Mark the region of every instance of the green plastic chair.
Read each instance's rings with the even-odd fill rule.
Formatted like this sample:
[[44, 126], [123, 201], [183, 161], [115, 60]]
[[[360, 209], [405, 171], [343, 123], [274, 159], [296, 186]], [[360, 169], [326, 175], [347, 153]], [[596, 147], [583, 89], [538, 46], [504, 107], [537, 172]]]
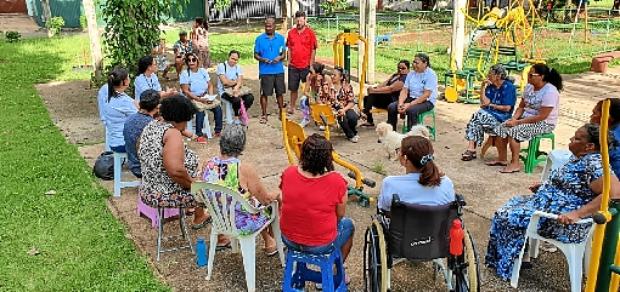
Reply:
[[[425, 125], [424, 123], [426, 116], [432, 116], [432, 126], [428, 125], [425, 126], [428, 128], [431, 135], [432, 140], [435, 141], [436, 139], [436, 121], [434, 108], [430, 110], [422, 113], [418, 115], [418, 119], [417, 124], [420, 124]], [[402, 133], [406, 133], [409, 131], [409, 127], [407, 125], [407, 119], [405, 118], [402, 128]]]
[[524, 149], [521, 149], [521, 153], [520, 158], [524, 163], [525, 173], [532, 173], [537, 166], [539, 164], [547, 161], [547, 152], [541, 151], [539, 150], [541, 139], [547, 139], [551, 140], [552, 146], [552, 150], [556, 149], [555, 148], [555, 135], [552, 133], [546, 133], [533, 137], [528, 143], [528, 148]]

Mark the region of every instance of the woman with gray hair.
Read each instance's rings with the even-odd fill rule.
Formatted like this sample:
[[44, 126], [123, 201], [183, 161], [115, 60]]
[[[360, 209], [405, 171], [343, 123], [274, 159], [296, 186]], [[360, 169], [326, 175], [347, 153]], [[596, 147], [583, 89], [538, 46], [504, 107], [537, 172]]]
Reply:
[[[251, 204], [256, 206], [260, 204], [267, 205], [278, 198], [278, 194], [274, 193], [268, 192], [262, 183], [253, 165], [246, 163], [241, 163], [239, 157], [245, 149], [246, 139], [246, 134], [243, 126], [233, 124], [224, 128], [220, 140], [220, 155], [212, 158], [204, 163], [202, 177], [205, 182], [216, 183], [238, 191]], [[271, 215], [266, 212], [262, 212], [257, 215], [248, 213], [239, 206], [235, 206], [235, 223], [240, 232], [249, 234], [253, 233], [264, 225], [269, 220]], [[265, 244], [264, 250], [269, 256], [277, 254], [276, 243], [271, 233], [270, 228], [266, 228], [261, 234]], [[221, 248], [230, 247], [230, 240], [223, 236], [219, 236], [217, 246]], [[277, 212], [277, 210], [271, 210], [271, 212]]]
[[511, 80], [507, 79], [507, 70], [500, 64], [496, 64], [491, 67], [486, 80], [482, 83], [480, 99], [480, 110], [474, 113], [467, 126], [465, 134], [465, 138], [468, 142], [467, 148], [462, 155], [461, 160], [466, 161], [470, 161], [476, 158], [476, 148], [482, 145], [485, 133], [490, 134], [489, 145], [494, 145], [498, 146], [499, 161], [506, 161], [507, 153], [506, 145], [496, 145], [495, 141], [496, 134], [493, 130], [505, 121], [511, 118], [516, 102], [516, 89]]

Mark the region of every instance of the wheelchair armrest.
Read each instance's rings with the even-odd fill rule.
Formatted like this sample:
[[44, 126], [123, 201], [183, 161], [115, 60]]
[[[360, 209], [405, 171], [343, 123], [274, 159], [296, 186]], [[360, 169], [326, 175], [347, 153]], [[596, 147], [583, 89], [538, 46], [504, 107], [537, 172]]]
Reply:
[[458, 205], [462, 207], [467, 205], [467, 204], [463, 195], [459, 194], [455, 194], [455, 201]]

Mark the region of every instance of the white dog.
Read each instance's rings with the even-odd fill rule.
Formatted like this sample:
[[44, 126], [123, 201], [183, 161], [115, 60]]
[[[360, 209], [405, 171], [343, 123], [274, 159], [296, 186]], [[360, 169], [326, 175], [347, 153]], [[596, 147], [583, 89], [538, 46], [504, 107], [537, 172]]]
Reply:
[[428, 139], [430, 137], [430, 133], [427, 127], [423, 125], [417, 125], [413, 126], [409, 132], [405, 134], [398, 133], [393, 130], [391, 125], [385, 122], [381, 122], [376, 126], [376, 130], [378, 137], [378, 143], [382, 143], [385, 149], [388, 154], [388, 159], [392, 160], [396, 160], [398, 158], [402, 139], [408, 136], [419, 136], [424, 137]]

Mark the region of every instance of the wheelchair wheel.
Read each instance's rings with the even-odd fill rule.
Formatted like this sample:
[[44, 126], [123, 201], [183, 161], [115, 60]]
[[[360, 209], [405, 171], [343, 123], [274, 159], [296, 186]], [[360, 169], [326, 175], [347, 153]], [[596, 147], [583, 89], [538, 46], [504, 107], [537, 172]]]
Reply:
[[465, 231], [463, 255], [458, 258], [459, 264], [463, 264], [463, 268], [453, 272], [452, 286], [456, 292], [476, 292], [480, 291], [479, 266], [479, 262], [473, 239], [467, 229], [463, 230]]
[[377, 220], [373, 220], [371, 226], [367, 228], [365, 235], [364, 256], [364, 274], [365, 290], [373, 292], [386, 292], [388, 289], [388, 283], [387, 248], [382, 225]]

